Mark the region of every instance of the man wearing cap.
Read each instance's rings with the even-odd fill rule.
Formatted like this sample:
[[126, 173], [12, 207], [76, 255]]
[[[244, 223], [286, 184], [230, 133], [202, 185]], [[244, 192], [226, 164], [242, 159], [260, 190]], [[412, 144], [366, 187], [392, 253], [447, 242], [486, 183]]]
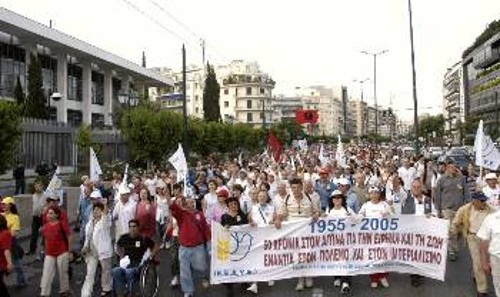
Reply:
[[[291, 221], [304, 218], [310, 218], [314, 221], [318, 220], [321, 213], [320, 210], [320, 201], [315, 199], [307, 194], [303, 192], [302, 180], [298, 178], [290, 179], [291, 194], [287, 195], [283, 200], [276, 201], [276, 208], [277, 216], [274, 223], [277, 228], [281, 228], [281, 221]], [[310, 277], [299, 277], [296, 290], [301, 292], [304, 288], [304, 281], [305, 283], [305, 287], [310, 288], [313, 286], [313, 279]]]
[[119, 188], [120, 199], [114, 207], [112, 217], [115, 222], [115, 237], [117, 242], [121, 236], [129, 233], [129, 221], [135, 218], [137, 202], [129, 196], [131, 192], [129, 187], [127, 186], [126, 182], [122, 182]]
[[495, 173], [490, 173], [486, 174], [485, 179], [487, 184], [482, 190], [485, 196], [488, 197], [488, 204], [497, 210], [500, 210], [500, 186], [498, 185], [498, 181], [497, 177]]
[[435, 199], [435, 194], [436, 190], [437, 182], [442, 175], [444, 175], [444, 174], [446, 170], [446, 165], [444, 161], [443, 160], [439, 160], [438, 163], [437, 171], [436, 175], [433, 175], [431, 182], [431, 197], [434, 201]]
[[[465, 179], [455, 165], [452, 159], [446, 159], [446, 171], [444, 175], [440, 177], [436, 184], [435, 203], [435, 207], [437, 211], [438, 217], [446, 219], [452, 223], [456, 214], [457, 210], [469, 200], [470, 194], [465, 182]], [[455, 261], [458, 248], [456, 237], [451, 237], [448, 246], [448, 252], [450, 261]]]
[[455, 238], [460, 230], [464, 238], [466, 239], [469, 251], [471, 255], [474, 274], [478, 293], [477, 296], [487, 296], [488, 288], [486, 276], [481, 266], [480, 255], [480, 240], [477, 235], [481, 225], [488, 215], [494, 212], [494, 209], [485, 202], [489, 199], [481, 192], [476, 192], [472, 194], [472, 201], [459, 208], [454, 218], [450, 227], [450, 237]]
[[496, 296], [500, 296], [500, 212], [496, 211], [486, 217], [477, 233], [477, 237], [481, 239], [480, 247], [481, 265], [485, 273], [492, 274], [494, 287], [495, 288]]
[[341, 178], [338, 182], [338, 189], [346, 198], [346, 205], [356, 213], [358, 213], [360, 209], [360, 204], [354, 191], [350, 189], [350, 181], [345, 178]]
[[316, 181], [314, 188], [315, 192], [319, 194], [321, 205], [321, 209], [324, 213], [328, 207], [329, 203], [329, 199], [331, 195], [332, 192], [337, 189], [336, 185], [329, 180], [329, 173], [327, 169], [324, 168], [320, 169], [319, 174], [320, 178]]

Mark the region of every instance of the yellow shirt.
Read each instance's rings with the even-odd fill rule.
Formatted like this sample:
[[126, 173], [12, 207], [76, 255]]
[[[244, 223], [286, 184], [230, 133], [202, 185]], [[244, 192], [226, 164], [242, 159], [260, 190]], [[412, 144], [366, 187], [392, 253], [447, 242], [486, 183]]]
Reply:
[[21, 228], [20, 224], [20, 220], [18, 215], [10, 213], [4, 213], [4, 217], [5, 217], [7, 222], [7, 226], [10, 231], [13, 235], [17, 233], [20, 229]]

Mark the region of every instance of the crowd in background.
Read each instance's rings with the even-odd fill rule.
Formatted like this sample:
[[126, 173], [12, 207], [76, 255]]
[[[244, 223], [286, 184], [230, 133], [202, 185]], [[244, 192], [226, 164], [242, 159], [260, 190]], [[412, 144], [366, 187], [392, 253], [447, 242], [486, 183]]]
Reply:
[[[257, 228], [271, 224], [280, 229], [282, 222], [306, 218], [316, 220], [322, 216], [345, 217], [384, 217], [398, 215], [434, 216], [450, 221], [450, 239], [448, 247], [448, 260], [456, 261], [459, 235], [465, 240], [472, 259], [472, 265], [478, 296], [488, 296], [487, 274], [492, 273], [496, 292], [500, 296], [500, 190], [498, 174], [484, 170], [481, 177], [472, 163], [462, 172], [450, 158], [433, 160], [424, 155], [407, 157], [397, 150], [389, 147], [347, 145], [339, 156], [332, 145], [313, 144], [307, 147], [298, 147], [286, 150], [276, 161], [266, 153], [259, 155], [242, 155], [232, 160], [222, 160], [213, 156], [196, 162], [189, 169], [186, 182], [179, 181], [175, 170], [154, 168], [150, 170], [130, 170], [126, 172], [115, 172], [111, 181], [92, 180], [87, 176], [82, 176], [76, 227], [70, 230], [67, 213], [59, 204], [60, 197], [44, 194], [43, 183], [37, 183], [33, 194], [32, 229], [28, 254], [33, 254], [43, 260], [43, 274], [40, 282], [41, 296], [50, 296], [54, 275], [58, 272], [60, 297], [69, 295], [70, 263], [82, 261], [86, 263], [86, 275], [81, 291], [81, 296], [93, 296], [94, 283], [97, 278], [97, 266], [101, 267], [100, 280], [100, 296], [127, 296], [136, 292], [138, 274], [151, 260], [162, 269], [170, 269], [172, 287], [179, 286], [185, 296], [193, 296], [196, 287], [194, 275], [199, 275], [202, 288], [209, 288], [210, 227], [215, 221], [228, 228], [237, 225], [249, 224]], [[21, 254], [15, 238], [20, 226], [14, 198], [8, 196], [2, 200], [4, 214], [0, 220], [0, 279], [11, 270], [16, 273], [18, 286], [25, 286]], [[352, 276], [332, 276], [333, 285], [342, 293], [350, 292]], [[369, 284], [374, 290], [379, 286], [389, 287], [389, 273], [370, 274]], [[313, 278], [305, 275], [297, 279], [295, 290], [300, 291], [314, 286]], [[166, 248], [171, 255], [169, 263], [157, 263], [158, 252]], [[418, 287], [425, 283], [424, 278], [418, 275], [410, 275], [411, 286]], [[225, 284], [227, 296], [239, 295], [239, 286]], [[259, 284], [253, 283], [243, 288], [255, 294], [259, 292]], [[3, 280], [0, 284], [0, 296], [9, 296]], [[269, 280], [266, 285], [273, 286], [276, 280]]]

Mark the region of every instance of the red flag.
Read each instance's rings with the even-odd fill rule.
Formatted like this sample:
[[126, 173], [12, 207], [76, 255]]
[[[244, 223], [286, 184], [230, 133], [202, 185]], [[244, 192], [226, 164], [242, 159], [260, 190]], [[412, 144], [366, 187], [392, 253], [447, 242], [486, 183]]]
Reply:
[[316, 110], [306, 110], [300, 109], [295, 111], [296, 119], [296, 121], [299, 125], [307, 123], [311, 124], [315, 124], [318, 122], [319, 116], [318, 111]]
[[281, 155], [283, 151], [283, 146], [275, 136], [272, 131], [269, 132], [268, 141], [268, 151], [270, 155], [274, 160], [274, 161], [278, 163], [280, 159]]

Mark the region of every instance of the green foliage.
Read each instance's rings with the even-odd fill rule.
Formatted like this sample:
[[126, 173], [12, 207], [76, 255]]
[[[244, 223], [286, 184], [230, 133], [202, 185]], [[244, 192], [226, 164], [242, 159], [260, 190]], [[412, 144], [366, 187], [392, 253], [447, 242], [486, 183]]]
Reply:
[[485, 76], [498, 70], [500, 70], [500, 62], [489, 67], [476, 75], [476, 79], [478, 79]]
[[30, 61], [31, 61], [28, 67], [28, 94], [25, 106], [25, 116], [33, 118], [48, 118], [48, 110], [46, 106], [46, 99], [42, 89], [43, 85], [42, 71], [42, 67], [40, 62], [36, 55], [31, 54]]
[[477, 37], [474, 43], [463, 52], [462, 57], [463, 58], [464, 58], [472, 52], [472, 51], [485, 42], [497, 33], [500, 32], [500, 20], [495, 20], [489, 24], [486, 30]]
[[0, 101], [0, 173], [4, 172], [11, 167], [15, 160], [15, 156], [22, 136], [21, 120], [20, 113], [20, 107], [16, 104], [4, 101]]
[[434, 132], [436, 133], [436, 137], [443, 137], [445, 134], [444, 128], [445, 126], [445, 120], [442, 114], [441, 114], [434, 116], [430, 116], [420, 120], [419, 125], [418, 136], [426, 138]]
[[220, 108], [219, 104], [220, 94], [220, 86], [217, 80], [215, 72], [213, 67], [207, 62], [207, 73], [205, 81], [205, 86], [203, 92], [203, 102], [204, 120], [211, 122], [217, 122], [221, 121]]
[[20, 78], [18, 75], [17, 79], [16, 84], [14, 91], [14, 97], [21, 110], [21, 114], [24, 107], [26, 98], [25, 97], [24, 91], [21, 84]]
[[87, 125], [81, 125], [77, 131], [76, 139], [76, 143], [79, 149], [89, 149], [91, 145], [91, 131], [89, 126]]
[[492, 88], [498, 85], [500, 85], [500, 77], [496, 77], [496, 78], [491, 79], [484, 83], [479, 85], [476, 85], [472, 90], [472, 94], [475, 94]]
[[373, 133], [371, 133], [361, 137], [362, 140], [372, 143], [378, 143], [376, 144], [387, 142], [391, 141], [389, 137], [385, 137], [381, 135]]
[[[140, 106], [123, 115], [122, 122], [122, 132], [129, 145], [133, 161], [140, 166], [151, 162], [157, 165], [164, 164], [168, 158], [177, 149], [178, 143], [182, 143], [183, 127], [183, 118], [181, 114], [164, 110], [156, 111]], [[209, 122], [194, 118], [188, 120], [189, 150], [200, 156], [205, 157], [215, 152], [222, 154], [235, 154], [240, 150], [255, 152], [259, 151], [264, 148], [258, 145], [264, 137], [261, 129], [254, 129], [250, 126], [245, 124], [238, 124], [232, 125], [219, 122]]]

